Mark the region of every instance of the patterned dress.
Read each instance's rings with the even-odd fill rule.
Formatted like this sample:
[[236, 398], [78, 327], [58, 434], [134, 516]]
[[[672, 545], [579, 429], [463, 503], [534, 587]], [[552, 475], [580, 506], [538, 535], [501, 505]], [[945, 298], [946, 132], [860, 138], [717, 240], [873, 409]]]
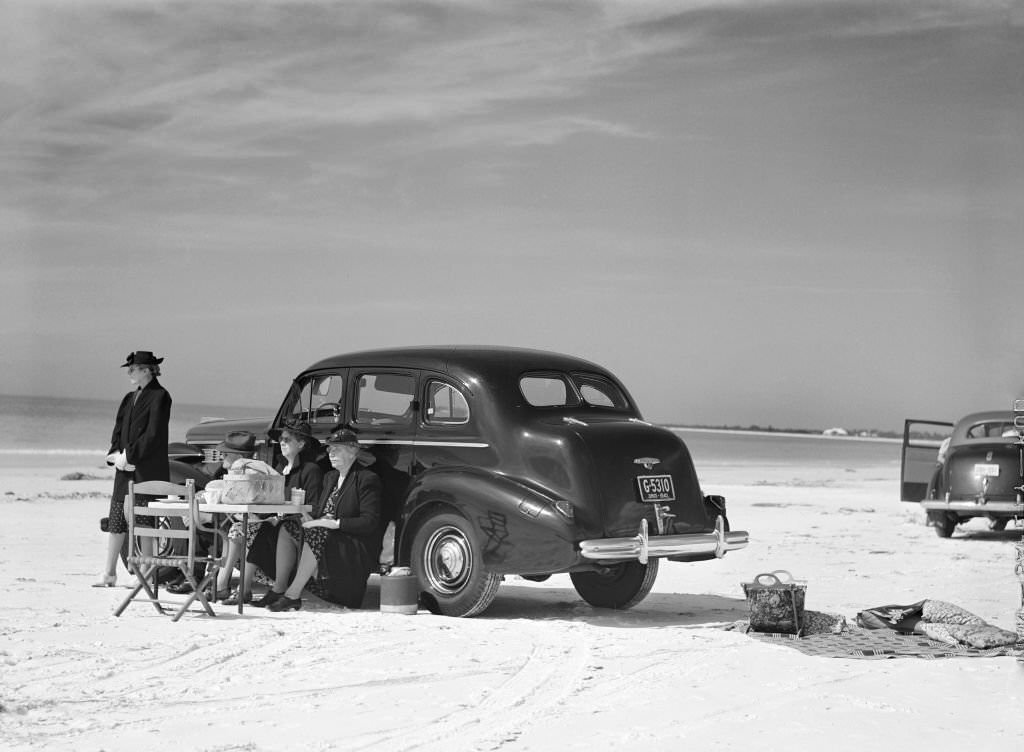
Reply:
[[[291, 518], [281, 522], [281, 530], [285, 531], [297, 544], [301, 550], [303, 543], [309, 546], [318, 563], [322, 560], [325, 545], [331, 529], [322, 527], [303, 528], [301, 520]], [[341, 495], [341, 486], [339, 485], [332, 491], [325, 504], [320, 518], [335, 519], [338, 501]]]

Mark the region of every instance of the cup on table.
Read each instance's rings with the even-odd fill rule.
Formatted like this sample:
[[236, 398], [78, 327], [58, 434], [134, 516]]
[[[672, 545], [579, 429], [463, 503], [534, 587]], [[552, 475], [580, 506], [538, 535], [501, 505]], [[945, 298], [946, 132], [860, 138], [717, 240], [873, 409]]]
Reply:
[[302, 489], [295, 488], [291, 490], [291, 503], [297, 506], [305, 504], [305, 491], [306, 490]]

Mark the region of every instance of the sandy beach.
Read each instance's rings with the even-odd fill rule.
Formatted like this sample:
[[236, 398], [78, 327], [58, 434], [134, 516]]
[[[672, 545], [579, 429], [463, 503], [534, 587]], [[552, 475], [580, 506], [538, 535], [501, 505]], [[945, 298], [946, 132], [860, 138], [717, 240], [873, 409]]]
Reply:
[[[274, 614], [250, 607], [241, 618], [232, 608], [217, 607], [217, 618], [189, 613], [176, 625], [143, 603], [112, 616], [126, 589], [93, 589], [106, 543], [96, 523], [106, 512], [110, 481], [105, 470], [87, 467], [6, 469], [0, 479], [0, 550], [5, 598], [0, 614], [0, 746], [7, 750], [114, 750], [167, 745], [188, 750], [550, 750], [638, 749], [797, 750], [825, 743], [834, 752], [884, 748], [1015, 750], [1024, 745], [1024, 720], [1015, 710], [1024, 700], [1024, 665], [1013, 657], [859, 659], [810, 656], [724, 627], [749, 616], [740, 584], [762, 571], [785, 569], [807, 582], [807, 608], [853, 618], [864, 607], [934, 598], [951, 602], [1011, 631], [1021, 592], [1013, 570], [1018, 528], [995, 534], [975, 520], [947, 541], [938, 538], [913, 507], [897, 502], [898, 467], [852, 467], [836, 473], [779, 465], [713, 468], [701, 478], [705, 492], [726, 495], [733, 526], [751, 531], [750, 547], [713, 562], [663, 565], [651, 596], [630, 612], [601, 612], [580, 601], [565, 575], [540, 583], [508, 579], [485, 615], [471, 619], [379, 613], [379, 579], [373, 576], [363, 610], [349, 611], [309, 597], [300, 612]], [[57, 480], [76, 469], [97, 479]]]

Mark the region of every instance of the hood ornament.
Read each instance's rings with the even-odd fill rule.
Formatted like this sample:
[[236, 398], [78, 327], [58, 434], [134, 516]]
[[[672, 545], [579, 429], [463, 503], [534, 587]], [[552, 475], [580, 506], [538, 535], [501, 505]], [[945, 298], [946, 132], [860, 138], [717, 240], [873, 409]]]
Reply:
[[660, 464], [661, 460], [657, 458], [649, 457], [641, 457], [633, 460], [634, 464], [643, 465], [646, 470], [652, 470], [655, 464]]

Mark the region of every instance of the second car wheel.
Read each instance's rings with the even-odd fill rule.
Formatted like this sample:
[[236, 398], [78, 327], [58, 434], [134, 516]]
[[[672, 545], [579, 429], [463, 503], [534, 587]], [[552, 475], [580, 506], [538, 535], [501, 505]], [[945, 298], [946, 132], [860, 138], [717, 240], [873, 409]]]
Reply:
[[950, 538], [958, 523], [958, 518], [954, 515], [939, 511], [940, 512], [929, 512], [927, 520], [928, 524], [934, 527], [937, 535], [941, 538]]
[[586, 602], [596, 607], [616, 609], [628, 609], [643, 600], [651, 590], [658, 572], [659, 559], [650, 559], [645, 565], [637, 561], [628, 561], [606, 567], [604, 571], [586, 571], [570, 573], [570, 577], [577, 592]]
[[413, 538], [411, 563], [422, 590], [436, 603], [436, 611], [447, 616], [466, 617], [475, 615], [485, 610], [495, 598], [502, 577], [485, 569], [475, 531], [466, 519], [457, 514], [447, 512], [434, 515], [421, 524]]

